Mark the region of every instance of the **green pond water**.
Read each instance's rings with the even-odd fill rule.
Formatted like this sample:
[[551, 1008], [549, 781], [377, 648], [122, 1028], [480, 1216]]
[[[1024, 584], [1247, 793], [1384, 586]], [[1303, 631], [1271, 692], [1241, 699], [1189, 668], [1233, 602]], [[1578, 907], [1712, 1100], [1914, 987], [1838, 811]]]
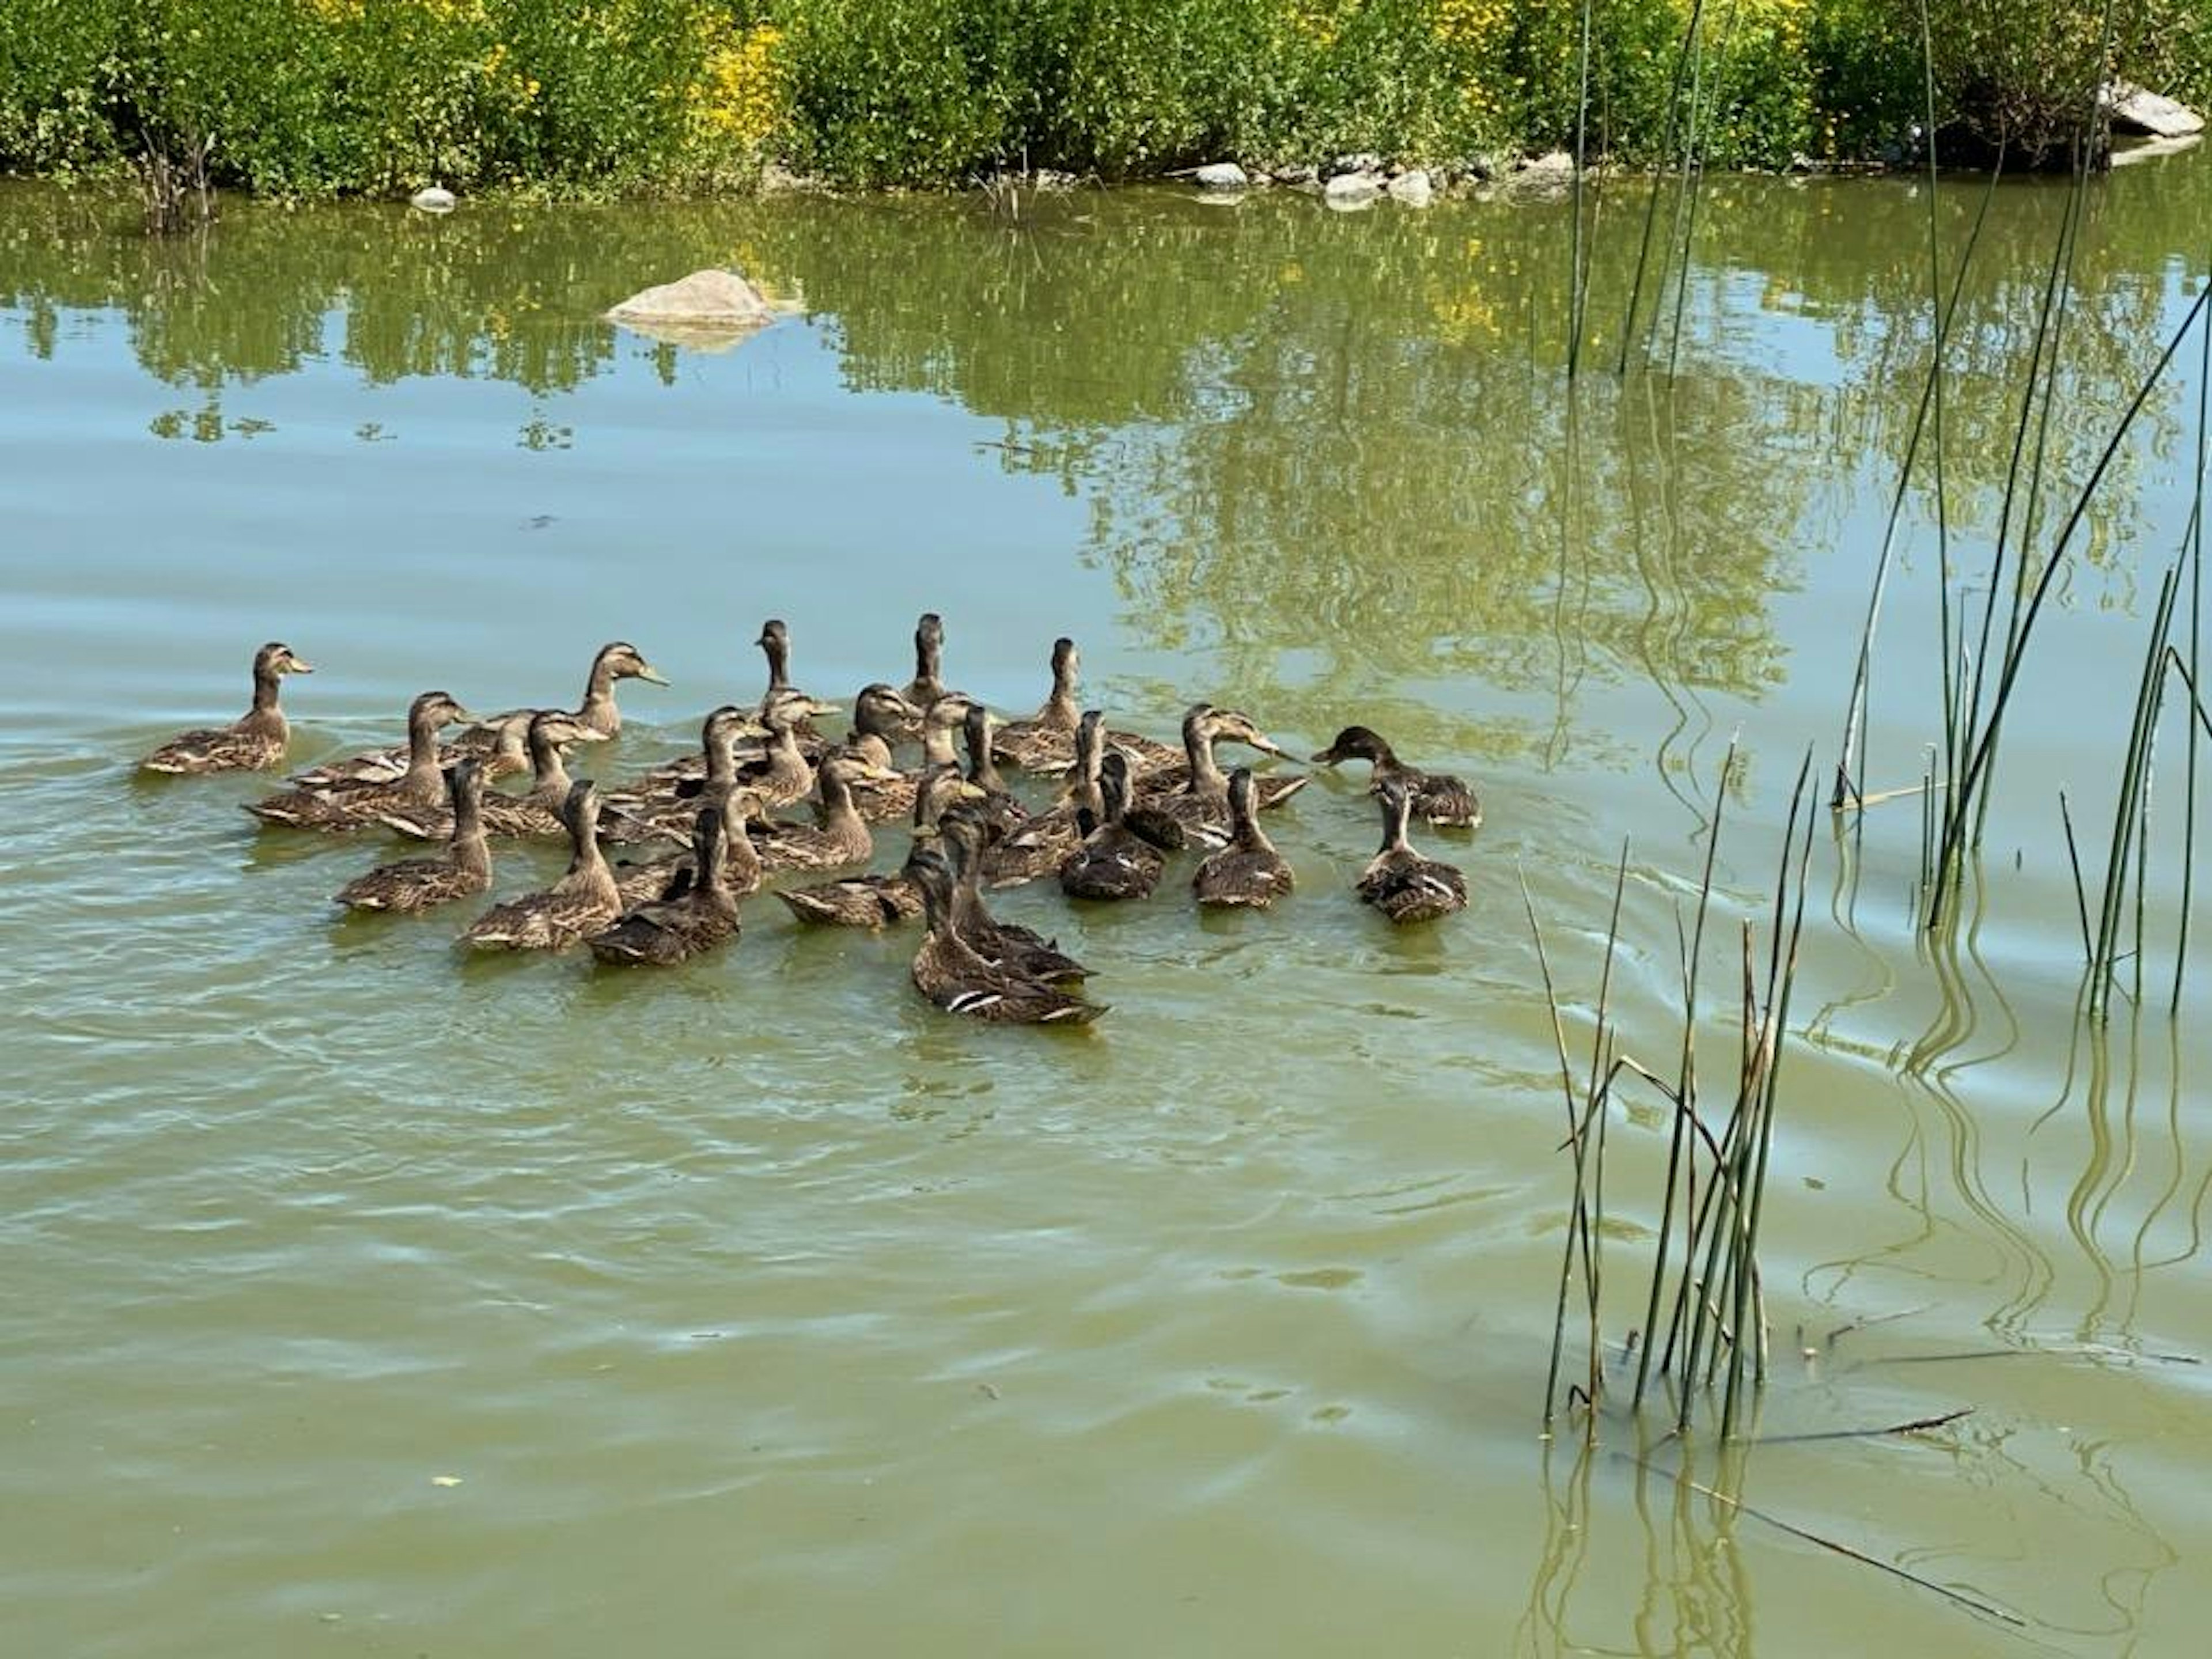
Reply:
[[[289, 211], [234, 203], [204, 240], [144, 240], [130, 203], [24, 185], [0, 189], [0, 998], [11, 1011], [0, 1143], [0, 1607], [21, 1655], [1243, 1654], [2197, 1655], [2211, 1614], [2206, 963], [2166, 1013], [2181, 901], [2184, 728], [2162, 727], [2138, 1011], [2078, 1019], [2081, 944], [2057, 799], [2066, 789], [2095, 879], [2157, 583], [2187, 529], [2202, 380], [2192, 337], [2124, 443], [2039, 627], [1958, 939], [1931, 947], [1914, 927], [1921, 805], [1899, 799], [1839, 838], [1821, 813], [1763, 1227], [1774, 1378], [1734, 1452], [1607, 1411], [1595, 1451], [1540, 1429], [1569, 1182], [1553, 1035], [1520, 882], [1543, 921], [1571, 1046], [1585, 1054], [1616, 860], [1629, 858], [1612, 1001], [1624, 1053], [1671, 1073], [1679, 1038], [1677, 917], [1692, 898], [1732, 736], [1698, 1066], [1735, 1074], [1737, 926], [1765, 919], [1792, 781], [1808, 744], [1832, 768], [1871, 573], [1931, 352], [1925, 184], [1712, 179], [1697, 200], [1689, 258], [1652, 258], [1625, 379], [1613, 374], [1644, 213], [1622, 185], [1597, 204], [1584, 376], [1566, 380], [1568, 209], [1487, 202], [1337, 215], [1300, 196], [1212, 204], [1173, 191], [976, 200]], [[1148, 904], [1072, 911], [1048, 882], [998, 899], [1089, 962], [1109, 1015], [1082, 1034], [984, 1029], [938, 1014], [907, 983], [914, 935], [805, 933], [761, 896], [735, 949], [667, 974], [458, 956], [459, 915], [342, 921], [328, 896], [396, 843], [262, 830], [238, 810], [267, 778], [139, 779], [135, 758], [175, 730], [238, 713], [252, 648], [283, 638], [319, 668], [286, 687], [299, 763], [394, 739], [407, 698], [437, 685], [480, 709], [572, 700], [598, 644], [634, 639], [674, 684], [624, 688], [625, 732], [576, 767], [612, 779], [692, 745], [702, 711], [760, 691], [759, 622], [789, 620], [798, 682], [823, 695], [905, 676], [917, 611], [945, 614], [948, 678], [1011, 713], [1036, 707], [1054, 635], [1084, 646], [1086, 700], [1162, 736], [1197, 697], [1241, 707], [1301, 754], [1356, 719], [1481, 789], [1489, 821], [1472, 841], [1422, 840], [1468, 872], [1465, 915], [1395, 933], [1348, 890], [1377, 833], [1363, 775], [1322, 775], [1273, 820], [1301, 885], [1275, 915], [1198, 916], [1180, 863]], [[2055, 521], [2205, 276], [2212, 162], [2199, 155], [2115, 173], [2087, 197], [2045, 465]], [[1952, 342], [1944, 455], [1956, 590], [1983, 584], [2063, 189], [2021, 183], [1991, 199]], [[1925, 470], [1916, 475], [1876, 658], [1869, 789], [1915, 784], [1936, 733], [1938, 563]], [[799, 311], [725, 352], [660, 346], [599, 319], [636, 288], [733, 261]], [[1668, 1131], [1656, 1096], [1628, 1093], [1608, 1147], [1607, 1341], [1638, 1325]], [[1964, 180], [1936, 198], [1946, 280], [1983, 198]], [[499, 847], [499, 893], [541, 885], [559, 850]], [[1970, 1408], [1920, 1436], [1804, 1438]], [[1973, 1612], [1807, 1533], [2009, 1614]], [[1754, 1516], [1669, 1480], [1736, 1491]]]

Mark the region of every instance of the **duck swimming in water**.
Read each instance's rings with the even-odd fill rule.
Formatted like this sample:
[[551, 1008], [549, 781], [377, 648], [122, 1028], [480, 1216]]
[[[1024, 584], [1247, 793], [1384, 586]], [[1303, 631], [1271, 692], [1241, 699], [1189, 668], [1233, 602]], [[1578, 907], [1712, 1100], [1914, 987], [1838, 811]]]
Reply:
[[246, 805], [244, 809], [266, 823], [328, 832], [354, 829], [379, 821], [386, 811], [437, 805], [447, 799], [448, 791], [436, 736], [445, 726], [473, 718], [449, 693], [434, 690], [420, 694], [410, 704], [408, 719], [409, 758], [406, 770], [391, 781], [343, 781], [319, 787], [296, 787]]
[[731, 833], [722, 807], [711, 804], [701, 809], [696, 818], [689, 875], [667, 898], [632, 909], [607, 928], [589, 937], [588, 944], [596, 959], [612, 964], [672, 965], [737, 939], [740, 932], [738, 906], [725, 867]]
[[252, 662], [253, 699], [247, 713], [226, 727], [185, 731], [155, 750], [140, 763], [143, 770], [168, 775], [189, 775], [244, 769], [270, 769], [282, 763], [289, 742], [290, 727], [279, 703], [280, 682], [284, 675], [313, 673], [313, 668], [283, 643], [272, 641], [258, 649]]
[[1088, 830], [1083, 842], [1065, 857], [1059, 872], [1061, 890], [1072, 897], [1103, 901], [1147, 897], [1155, 889], [1165, 863], [1159, 849], [1137, 835], [1123, 821], [1129, 790], [1128, 762], [1118, 750], [1110, 750], [1102, 762], [1100, 779], [1103, 804], [1103, 818]]
[[1265, 908], [1292, 890], [1295, 880], [1291, 868], [1256, 822], [1255, 777], [1249, 768], [1240, 767], [1231, 774], [1227, 788], [1232, 833], [1227, 844], [1206, 858], [1194, 872], [1192, 885], [1197, 902], [1203, 906]]
[[906, 872], [923, 894], [928, 932], [912, 963], [909, 975], [916, 989], [934, 1006], [949, 1012], [993, 1023], [1085, 1024], [1109, 1010], [1052, 984], [1024, 975], [988, 957], [961, 933], [957, 923], [952, 893], [955, 877], [943, 852], [925, 842], [918, 845], [907, 860]]
[[1382, 819], [1383, 837], [1380, 850], [1364, 869], [1357, 884], [1358, 896], [1398, 925], [1430, 921], [1463, 908], [1468, 900], [1464, 874], [1454, 866], [1422, 857], [1412, 848], [1407, 838], [1413, 793], [1401, 778], [1386, 777], [1375, 787]]
[[1400, 760], [1388, 743], [1369, 727], [1356, 725], [1344, 728], [1328, 748], [1311, 757], [1315, 763], [1334, 766], [1347, 759], [1364, 758], [1371, 763], [1370, 786], [1390, 777], [1404, 782], [1412, 796], [1412, 812], [1436, 827], [1471, 830], [1479, 827], [1483, 817], [1479, 799], [1465, 782], [1452, 775], [1429, 773]]
[[379, 866], [349, 884], [335, 896], [335, 901], [353, 909], [413, 914], [483, 891], [491, 884], [491, 864], [482, 816], [483, 781], [477, 762], [464, 758], [446, 773], [454, 821], [451, 837], [443, 856], [407, 860]]
[[[604, 645], [596, 654], [588, 672], [584, 696], [577, 709], [567, 712], [586, 732], [584, 741], [610, 739], [619, 734], [623, 721], [615, 697], [615, 686], [621, 679], [637, 678], [664, 688], [670, 684], [629, 641], [617, 641]], [[469, 751], [479, 751], [489, 744], [489, 738], [471, 734], [462, 741]], [[489, 729], [508, 716], [503, 714], [482, 723]], [[517, 710], [509, 713], [526, 715], [536, 711]]]
[[563, 801], [563, 816], [571, 837], [572, 856], [567, 872], [552, 887], [499, 904], [484, 913], [462, 933], [462, 942], [475, 947], [514, 950], [563, 950], [616, 921], [623, 908], [619, 890], [598, 843], [599, 805], [595, 786], [589, 779], [574, 781]]

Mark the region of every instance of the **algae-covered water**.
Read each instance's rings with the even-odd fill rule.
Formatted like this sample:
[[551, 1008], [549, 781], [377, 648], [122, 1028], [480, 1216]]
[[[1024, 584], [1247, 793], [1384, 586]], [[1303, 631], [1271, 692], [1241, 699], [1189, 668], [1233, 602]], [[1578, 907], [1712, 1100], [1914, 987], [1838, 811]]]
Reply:
[[[2154, 594], [2188, 526], [2201, 359], [2184, 349], [2121, 449], [2039, 635], [1960, 933], [1930, 947], [1913, 924], [1922, 809], [1901, 799], [1816, 846], [1762, 1241], [1775, 1376], [1742, 1449], [1662, 1443], [1610, 1409], [1595, 1451], [1538, 1435], [1569, 1181], [1553, 1035], [1521, 884], [1543, 921], [1571, 1042], [1586, 1042], [1616, 861], [1629, 859], [1613, 1006], [1627, 1053], [1670, 1071], [1680, 1037], [1676, 920], [1693, 891], [1733, 736], [1699, 1065], [1733, 1075], [1737, 921], [1765, 917], [1790, 785], [1808, 744], [1832, 767], [1869, 582], [1931, 349], [1925, 184], [1712, 179], [1643, 292], [1626, 377], [1616, 374], [1642, 198], [1620, 185], [1597, 204], [1584, 374], [1567, 380], [1568, 209], [1488, 202], [1340, 216], [1294, 195], [1220, 205], [1168, 191], [963, 201], [781, 199], [710, 207], [287, 210], [234, 203], [205, 238], [148, 242], [125, 203], [24, 185], [0, 191], [0, 997], [11, 1010], [0, 1179], [0, 1589], [10, 1651], [52, 1655], [1152, 1654], [2196, 1654], [2212, 1608], [2207, 1265], [2204, 963], [2171, 1018], [2185, 737], [2163, 728], [2138, 1012], [2077, 1018], [2081, 941], [2057, 790], [2099, 876]], [[262, 830], [239, 810], [265, 779], [142, 780], [134, 759], [175, 729], [237, 713], [253, 647], [281, 637], [319, 666], [286, 687], [300, 762], [393, 738], [407, 698], [435, 685], [481, 709], [570, 700], [603, 640], [633, 639], [674, 684], [624, 688], [629, 726], [577, 766], [616, 777], [690, 745], [704, 709], [760, 692], [759, 622], [788, 619], [799, 683], [824, 696], [905, 676], [921, 610], [946, 617], [948, 678], [1011, 713], [1036, 705], [1054, 635], [1081, 641], [1087, 700], [1164, 737], [1194, 698], [1240, 706], [1302, 754], [1354, 719], [1480, 788], [1489, 822], [1471, 842], [1425, 841], [1468, 873], [1464, 915], [1395, 933], [1348, 891], [1376, 830], [1358, 775], [1323, 775], [1273, 820], [1301, 885], [1276, 915], [1200, 918], [1180, 865], [1149, 904], [1072, 912], [1047, 883], [1000, 898], [1088, 961], [1109, 1015], [1079, 1036], [982, 1029], [936, 1014], [906, 982], [912, 936], [805, 933], [763, 897], [731, 952], [661, 975], [459, 957], [454, 917], [342, 921], [328, 896], [394, 843]], [[2055, 522], [2202, 282], [2212, 163], [2188, 157], [2097, 180], [2087, 202], [2045, 466]], [[1951, 341], [1944, 459], [1957, 588], [1984, 580], [2063, 189], [2008, 184], [1991, 201]], [[1938, 733], [1935, 508], [1923, 462], [1885, 614], [1868, 787], [1916, 784]], [[659, 346], [598, 319], [623, 294], [702, 265], [736, 262], [798, 314], [723, 353]], [[1626, 1097], [1608, 1146], [1608, 1339], [1628, 1335], [1668, 1139], [1657, 1105]], [[1946, 278], [1981, 199], [1966, 182], [1936, 200]], [[500, 893], [539, 884], [558, 851], [501, 848]], [[1970, 1408], [1920, 1435], [1802, 1438]]]

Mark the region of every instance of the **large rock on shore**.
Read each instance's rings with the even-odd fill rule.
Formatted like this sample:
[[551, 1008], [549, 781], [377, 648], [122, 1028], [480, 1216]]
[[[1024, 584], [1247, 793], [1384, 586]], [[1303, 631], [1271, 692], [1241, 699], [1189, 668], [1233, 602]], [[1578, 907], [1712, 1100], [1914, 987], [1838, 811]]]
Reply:
[[1243, 190], [1250, 185], [1250, 179], [1245, 170], [1236, 162], [1227, 161], [1205, 165], [1198, 168], [1194, 175], [1195, 181], [1201, 188], [1219, 191]]
[[605, 314], [607, 319], [653, 337], [709, 350], [733, 344], [777, 319], [783, 313], [745, 278], [726, 269], [700, 270], [678, 281], [647, 289], [613, 307]]

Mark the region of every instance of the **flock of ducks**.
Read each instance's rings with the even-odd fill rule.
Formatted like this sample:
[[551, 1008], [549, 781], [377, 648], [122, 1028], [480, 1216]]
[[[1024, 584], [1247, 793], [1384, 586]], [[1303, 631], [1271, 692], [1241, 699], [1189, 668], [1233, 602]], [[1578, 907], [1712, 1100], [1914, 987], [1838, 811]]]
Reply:
[[[1070, 897], [1100, 902], [1143, 898], [1155, 890], [1172, 853], [1202, 853], [1190, 884], [1199, 904], [1263, 908], [1292, 891], [1293, 872], [1258, 821], [1309, 781], [1219, 767], [1218, 744], [1289, 758], [1244, 713], [1200, 702], [1184, 715], [1180, 747], [1107, 726], [1103, 713], [1079, 707], [1077, 647], [1065, 637], [1054, 644], [1051, 693], [1034, 716], [1005, 722], [941, 679], [944, 626], [933, 612], [916, 626], [915, 677], [903, 687], [872, 683], [857, 693], [844, 742], [828, 743], [813, 722], [844, 712], [792, 684], [786, 624], [770, 620], [756, 642], [766, 656], [769, 683], [757, 707], [720, 706], [704, 717], [699, 750], [610, 789], [567, 773], [567, 750], [621, 732], [615, 689], [625, 678], [668, 684], [632, 644], [617, 641], [597, 653], [577, 708], [524, 708], [478, 719], [444, 690], [424, 691], [409, 707], [406, 744], [318, 765], [246, 809], [265, 823], [325, 833], [379, 826], [444, 844], [441, 854], [378, 865], [343, 886], [335, 900], [356, 911], [417, 913], [486, 893], [492, 883], [491, 838], [568, 836], [572, 859], [553, 886], [492, 906], [460, 936], [476, 948], [559, 951], [581, 943], [607, 963], [675, 963], [732, 941], [740, 932], [739, 901], [775, 873], [807, 872], [824, 878], [775, 892], [802, 923], [878, 928], [920, 919], [927, 928], [911, 968], [915, 987], [939, 1009], [992, 1022], [1086, 1023], [1107, 1010], [1081, 994], [1087, 970], [1045, 937], [991, 915], [982, 890], [1053, 876]], [[1410, 822], [1472, 830], [1481, 810], [1465, 783], [1407, 764], [1369, 727], [1351, 726], [1313, 762], [1369, 761], [1382, 823], [1382, 846], [1356, 882], [1358, 896], [1395, 924], [1425, 922], [1464, 908], [1463, 874], [1409, 845]], [[285, 644], [270, 642], [254, 655], [252, 707], [229, 726], [184, 732], [144, 758], [143, 769], [168, 775], [273, 769], [283, 763], [290, 732], [278, 695], [283, 677], [314, 671]], [[849, 873], [873, 856], [872, 823], [909, 822], [912, 849], [896, 874]], [[1032, 811], [1008, 787], [1001, 767], [1058, 777], [1053, 805]], [[528, 774], [520, 793], [486, 788], [493, 781]], [[812, 823], [777, 815], [811, 800]], [[919, 763], [902, 768], [898, 751], [917, 744]]]

